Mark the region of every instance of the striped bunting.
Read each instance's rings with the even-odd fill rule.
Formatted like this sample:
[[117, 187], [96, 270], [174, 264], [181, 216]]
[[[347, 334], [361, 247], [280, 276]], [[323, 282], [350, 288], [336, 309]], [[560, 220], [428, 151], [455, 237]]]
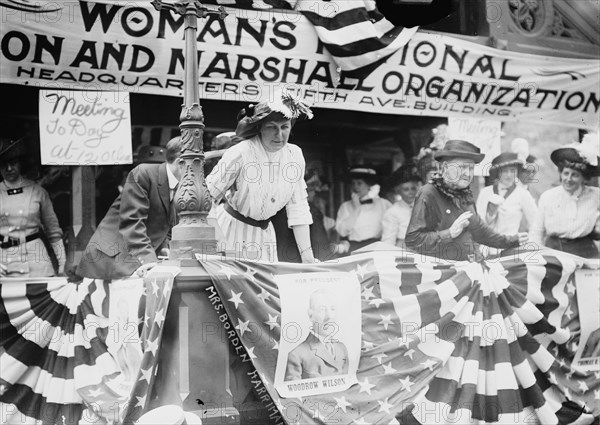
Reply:
[[141, 296], [139, 313], [142, 356], [140, 371], [133, 371], [134, 378], [127, 380], [121, 362], [110, 353], [108, 337], [131, 338], [129, 331], [110, 334], [116, 319], [109, 316], [111, 284], [98, 280], [85, 279], [79, 284], [67, 282], [66, 278], [3, 279], [0, 288], [0, 409], [2, 413], [2, 423], [9, 424], [35, 423], [39, 421], [46, 423], [111, 423], [125, 419], [132, 422], [140, 416], [146, 407], [146, 398], [151, 388], [162, 334], [164, 315], [170, 296], [175, 269], [156, 269], [143, 281], [139, 279], [127, 280], [134, 285], [145, 286], [145, 296]]
[[320, 0], [300, 0], [296, 7], [314, 26], [320, 40], [329, 52], [344, 75], [355, 78], [363, 78], [384, 62], [394, 53], [408, 42], [418, 28], [407, 28], [395, 26], [376, 9], [375, 0], [338, 0], [334, 1]]
[[338, 66], [343, 75], [352, 78], [364, 78], [409, 41], [418, 28], [407, 28], [395, 26], [378, 11], [374, 0], [209, 0], [202, 3], [249, 9], [294, 9], [300, 12], [313, 24], [319, 38]]
[[[547, 424], [590, 423], [600, 414], [600, 375], [579, 371], [571, 366], [579, 338], [576, 296], [572, 288], [574, 271], [581, 266], [571, 259], [542, 252], [525, 256], [504, 257], [495, 262], [444, 264], [432, 262], [409, 262], [390, 253], [377, 252], [355, 255], [335, 262], [313, 265], [252, 263], [210, 260], [205, 265], [221, 298], [227, 300], [234, 294], [239, 302], [223, 302], [232, 323], [250, 322], [255, 326], [238, 333], [273, 403], [290, 423], [391, 423], [414, 424], [443, 423], [541, 423]], [[280, 398], [273, 386], [281, 328], [281, 307], [275, 275], [323, 271], [350, 272], [356, 274], [362, 289], [362, 348], [357, 374], [358, 384], [341, 393], [288, 399]], [[246, 278], [251, 268], [253, 280]], [[285, 414], [294, 411], [294, 419]]]

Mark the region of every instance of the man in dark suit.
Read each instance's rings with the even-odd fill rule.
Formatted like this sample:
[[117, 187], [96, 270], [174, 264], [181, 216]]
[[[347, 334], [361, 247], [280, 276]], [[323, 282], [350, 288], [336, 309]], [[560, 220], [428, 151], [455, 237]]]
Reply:
[[117, 197], [87, 245], [77, 270], [78, 275], [84, 277], [110, 280], [128, 277], [135, 273], [142, 276], [157, 263], [158, 253], [168, 246], [170, 231], [176, 220], [175, 213], [171, 206], [173, 196], [180, 177], [180, 171], [176, 160], [180, 155], [182, 146], [179, 136], [168, 142], [166, 148], [166, 162], [139, 165], [130, 172], [124, 185], [122, 193]]
[[344, 344], [336, 340], [336, 335], [340, 329], [335, 321], [336, 317], [335, 295], [325, 289], [319, 289], [311, 293], [308, 312], [310, 320], [313, 324], [312, 328], [308, 337], [288, 354], [288, 358], [284, 381], [288, 381], [321, 377], [322, 376], [343, 375], [348, 373], [348, 351]]

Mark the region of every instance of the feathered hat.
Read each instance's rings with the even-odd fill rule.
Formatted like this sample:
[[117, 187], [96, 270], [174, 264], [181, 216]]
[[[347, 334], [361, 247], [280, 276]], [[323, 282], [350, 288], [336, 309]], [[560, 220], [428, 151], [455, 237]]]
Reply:
[[297, 119], [312, 119], [313, 114], [309, 106], [302, 100], [288, 92], [280, 92], [275, 94], [273, 100], [265, 101], [243, 108], [238, 115], [238, 122], [236, 131], [237, 136], [244, 138], [250, 138], [258, 134], [260, 124], [272, 115], [279, 114], [285, 119], [291, 119], [293, 124]]
[[569, 168], [573, 167], [585, 173], [589, 173], [592, 177], [600, 175], [600, 160], [598, 144], [597, 140], [600, 136], [598, 133], [587, 133], [584, 137], [581, 143], [576, 142], [568, 144], [551, 152], [551, 159], [555, 165], [560, 166], [566, 164]]

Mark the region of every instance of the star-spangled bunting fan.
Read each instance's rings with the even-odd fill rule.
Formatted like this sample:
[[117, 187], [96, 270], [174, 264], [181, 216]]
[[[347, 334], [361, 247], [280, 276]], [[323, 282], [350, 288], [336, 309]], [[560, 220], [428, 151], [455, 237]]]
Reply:
[[138, 377], [126, 382], [118, 359], [109, 352], [106, 340], [115, 324], [109, 317], [111, 285], [100, 280], [85, 279], [81, 284], [69, 283], [65, 278], [31, 279], [27, 283], [22, 279], [3, 279], [0, 289], [0, 408], [2, 412], [2, 423], [13, 424], [34, 423], [39, 420], [48, 423], [78, 423], [80, 419], [88, 423], [134, 422], [143, 412], [154, 377], [167, 305], [170, 298], [175, 269], [164, 269], [150, 274], [140, 285], [146, 285], [145, 296], [141, 297], [139, 314], [142, 356], [140, 370], [132, 372]]
[[[432, 423], [539, 423], [548, 424], [591, 423], [600, 413], [600, 377], [598, 373], [585, 373], [571, 366], [579, 339], [579, 322], [573, 274], [580, 265], [570, 257], [547, 252], [506, 257], [496, 263], [444, 265], [432, 263], [408, 263], [390, 253], [371, 253], [352, 256], [333, 264], [323, 263], [316, 265], [250, 263], [232, 260], [204, 262], [229, 316], [272, 400], [287, 423], [427, 424]], [[274, 275], [316, 271], [343, 271], [356, 274], [362, 287], [362, 349], [357, 375], [359, 383], [345, 392], [298, 398], [281, 398], [273, 387], [281, 327], [281, 305]]]

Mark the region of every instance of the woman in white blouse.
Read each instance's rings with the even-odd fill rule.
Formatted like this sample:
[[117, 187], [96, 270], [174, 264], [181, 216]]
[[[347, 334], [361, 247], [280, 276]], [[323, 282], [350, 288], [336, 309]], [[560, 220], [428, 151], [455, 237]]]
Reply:
[[538, 204], [538, 215], [529, 237], [534, 243], [588, 258], [599, 258], [598, 249], [594, 241], [600, 239], [600, 189], [586, 185], [585, 180], [591, 177], [600, 175], [599, 158], [591, 140], [588, 146], [585, 139], [582, 143], [574, 143], [567, 145], [552, 152], [551, 159], [559, 168], [561, 185], [544, 192], [540, 197]]
[[342, 203], [338, 211], [335, 229], [342, 238], [342, 243], [338, 245], [337, 250], [341, 254], [359, 249], [369, 244], [379, 241], [382, 235], [382, 227], [383, 215], [392, 204], [386, 199], [379, 197], [379, 187], [376, 183], [377, 173], [372, 167], [352, 167], [347, 175], [350, 180], [352, 193], [351, 200]]
[[236, 134], [244, 140], [228, 149], [206, 180], [208, 189], [214, 201], [221, 204], [216, 209], [216, 220], [224, 235], [227, 251], [234, 251], [243, 258], [267, 261], [278, 261], [275, 233], [270, 220], [281, 208], [286, 207], [288, 224], [293, 230], [302, 261], [306, 263], [314, 262], [309, 233], [309, 226], [312, 222], [304, 179], [305, 161], [300, 147], [288, 143], [291, 129], [297, 119], [312, 118], [312, 112], [306, 104], [289, 94], [277, 94], [274, 100], [251, 105], [240, 112]]
[[[477, 200], [476, 207], [478, 214], [484, 219], [485, 223], [498, 233], [506, 235], [515, 234], [519, 232], [522, 219], [526, 219], [528, 230], [533, 224], [537, 211], [535, 201], [530, 192], [517, 183], [519, 172], [525, 164], [516, 153], [504, 152], [492, 160], [492, 165], [490, 172], [493, 184], [482, 189]], [[498, 250], [494, 248], [489, 248], [489, 254], [498, 254]]]
[[396, 200], [392, 206], [384, 213], [382, 225], [383, 226], [382, 239], [383, 242], [403, 248], [406, 248], [404, 240], [406, 235], [407, 228], [411, 218], [414, 201], [421, 182], [420, 176], [414, 175], [411, 168], [405, 167], [401, 167], [392, 174], [390, 186], [392, 186], [396, 195]]

